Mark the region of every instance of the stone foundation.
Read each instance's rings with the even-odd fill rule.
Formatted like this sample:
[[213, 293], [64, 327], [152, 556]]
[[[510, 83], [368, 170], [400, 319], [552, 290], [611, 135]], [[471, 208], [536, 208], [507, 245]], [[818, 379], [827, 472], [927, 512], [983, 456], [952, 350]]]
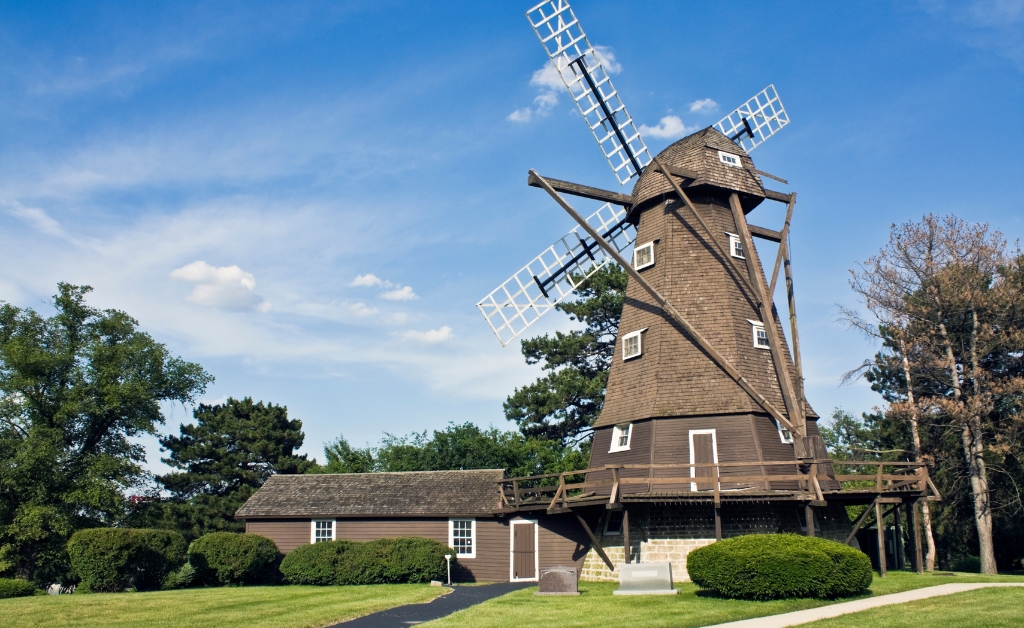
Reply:
[[[670, 505], [634, 504], [629, 506], [631, 558], [634, 563], [657, 562], [671, 562], [674, 582], [689, 582], [685, 558], [693, 550], [715, 542], [714, 509], [710, 504], [674, 504]], [[752, 534], [788, 533], [805, 534], [806, 530], [803, 520], [803, 505], [792, 502], [728, 504], [722, 506], [722, 538]], [[815, 509], [815, 528], [817, 536], [843, 542], [852, 529], [844, 508], [838, 505]], [[622, 534], [605, 534], [605, 526], [610, 512], [605, 511], [594, 531], [613, 565], [622, 565], [625, 557]], [[618, 581], [618, 569], [611, 571], [592, 547], [585, 558], [581, 579], [585, 581]]]

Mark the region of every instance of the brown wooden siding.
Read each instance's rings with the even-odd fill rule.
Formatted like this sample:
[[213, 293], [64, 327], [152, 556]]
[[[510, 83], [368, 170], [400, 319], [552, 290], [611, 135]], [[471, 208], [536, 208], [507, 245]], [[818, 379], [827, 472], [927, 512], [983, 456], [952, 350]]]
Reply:
[[[612, 437], [613, 427], [600, 428], [595, 430], [590, 462], [590, 467], [599, 467], [609, 464], [647, 464], [651, 462], [652, 433], [654, 422], [650, 420], [645, 420], [632, 423], [630, 442], [630, 449], [625, 451], [609, 452]], [[620, 473], [620, 477], [648, 477], [648, 470], [627, 470]], [[623, 492], [645, 492], [649, 490], [647, 484], [624, 487]], [[612, 477], [610, 472], [590, 473], [590, 479], [597, 480], [607, 480]], [[603, 494], [608, 494], [610, 489], [596, 491]]]
[[[457, 581], [493, 582], [508, 581], [510, 576], [510, 548], [511, 536], [508, 519], [478, 518], [476, 520], [476, 557], [460, 559], [458, 568], [453, 571], [453, 579]], [[522, 518], [538, 521], [538, 547], [540, 568], [555, 566], [575, 566], [580, 570], [589, 547], [589, 541], [573, 515], [549, 516], [545, 514]], [[405, 536], [416, 536], [433, 539], [448, 544], [448, 518], [434, 518], [396, 519], [336, 519], [336, 538], [357, 541], [368, 541], [378, 538], [391, 538]], [[246, 531], [268, 537], [276, 543], [280, 551], [287, 553], [299, 546], [310, 543], [310, 519], [252, 520], [246, 522]]]
[[[690, 431], [715, 429], [718, 463], [759, 462], [758, 448], [751, 430], [750, 415], [657, 419], [657, 439], [654, 445], [654, 464], [690, 464]], [[755, 475], [760, 473], [760, 466], [728, 467], [720, 470], [723, 478], [733, 475]], [[659, 470], [655, 472], [656, 477], [667, 478], [690, 478], [690, 470], [685, 468]], [[668, 491], [689, 490], [690, 482], [677, 484], [659, 484], [654, 486], [654, 491]], [[751, 484], [723, 483], [723, 489], [738, 488]]]
[[269, 538], [274, 541], [280, 552], [287, 553], [300, 545], [309, 544], [311, 539], [311, 520], [254, 520], [246, 521], [246, 532], [263, 536]]

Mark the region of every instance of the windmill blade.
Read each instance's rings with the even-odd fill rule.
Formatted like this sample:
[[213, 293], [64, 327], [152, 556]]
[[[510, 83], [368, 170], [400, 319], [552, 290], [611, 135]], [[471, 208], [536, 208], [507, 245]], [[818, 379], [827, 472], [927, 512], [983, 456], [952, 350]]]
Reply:
[[[581, 283], [606, 265], [611, 258], [579, 225], [557, 241], [479, 302], [477, 306], [504, 347], [558, 303], [574, 292]], [[606, 204], [586, 219], [588, 223], [620, 252], [628, 248], [635, 240], [635, 228], [626, 220], [627, 210], [616, 205]]]
[[757, 94], [717, 123], [713, 127], [727, 136], [742, 147], [748, 153], [780, 130], [789, 123], [789, 118], [773, 84], [769, 86]]
[[564, 0], [546, 0], [529, 10], [526, 14], [534, 30], [618, 179], [622, 185], [645, 167], [651, 160], [648, 150], [610, 80], [599, 54], [589, 42], [568, 2]]

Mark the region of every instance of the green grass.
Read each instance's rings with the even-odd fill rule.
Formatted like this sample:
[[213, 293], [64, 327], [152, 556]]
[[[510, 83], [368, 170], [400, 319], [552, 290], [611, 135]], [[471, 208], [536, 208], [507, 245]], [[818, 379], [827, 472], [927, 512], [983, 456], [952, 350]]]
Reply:
[[426, 602], [447, 591], [447, 589], [417, 584], [332, 587], [285, 586], [271, 587], [236, 587], [138, 593], [86, 594], [0, 599], [0, 625], [7, 628], [59, 626], [65, 628], [131, 627], [136, 628], [208, 627], [229, 628], [292, 628], [324, 626], [400, 605]]
[[[643, 627], [698, 627], [816, 607], [835, 602], [810, 599], [781, 600], [762, 602], [722, 599], [701, 592], [691, 583], [679, 584], [680, 594], [673, 596], [613, 596], [612, 592], [619, 586], [615, 583], [596, 583], [580, 582], [580, 597], [537, 597], [532, 588], [509, 594], [425, 625], [431, 628], [489, 628], [542, 625], [565, 627], [610, 628]], [[952, 582], [986, 582], [1001, 581], [1024, 582], [1024, 578], [1012, 576], [981, 576], [974, 574], [947, 576], [928, 574], [920, 576], [904, 572], [891, 572], [887, 578], [875, 578], [868, 595], [881, 595]], [[918, 623], [917, 626], [956, 624], [938, 623]], [[874, 625], [869, 622], [858, 626]]]
[[920, 628], [924, 626], [956, 626], [960, 628], [986, 628], [1017, 627], [1021, 625], [1024, 617], [1024, 589], [1012, 588], [993, 588], [949, 595], [893, 606], [878, 608], [802, 625], [808, 628], [863, 628], [868, 625], [874, 628]]

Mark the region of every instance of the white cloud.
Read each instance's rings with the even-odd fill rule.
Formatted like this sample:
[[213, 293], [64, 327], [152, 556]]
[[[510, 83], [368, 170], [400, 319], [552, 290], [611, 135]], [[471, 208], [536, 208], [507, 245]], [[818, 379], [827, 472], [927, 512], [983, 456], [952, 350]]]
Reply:
[[[563, 81], [554, 65], [549, 62], [533, 73], [530, 80], [530, 85], [538, 88], [539, 93], [534, 99], [534, 108], [526, 107], [515, 110], [506, 117], [510, 121], [520, 123], [528, 123], [536, 116], [540, 117], [548, 114], [552, 108], [558, 104], [560, 95], [565, 87]], [[622, 71], [622, 66], [616, 61], [614, 53], [610, 49], [600, 46], [594, 46], [594, 52], [607, 74], [617, 74]], [[564, 69], [568, 83], [576, 79], [571, 70]]]
[[643, 124], [639, 128], [640, 134], [660, 138], [678, 138], [689, 132], [696, 130], [696, 127], [687, 127], [678, 116], [669, 115], [661, 118], [660, 123], [652, 127]]
[[449, 326], [444, 326], [436, 330], [420, 331], [409, 330], [401, 334], [401, 338], [405, 340], [411, 340], [430, 344], [434, 344], [448, 341], [454, 337], [452, 330]]
[[170, 278], [187, 281], [196, 284], [192, 292], [186, 297], [187, 301], [205, 306], [229, 309], [244, 309], [255, 307], [266, 313], [270, 308], [270, 304], [265, 302], [253, 292], [256, 284], [254, 276], [235, 265], [223, 267], [215, 267], [200, 259], [170, 272]]
[[41, 209], [25, 206], [15, 201], [2, 203], [8, 207], [8, 213], [30, 225], [38, 231], [45, 234], [62, 238], [69, 239], [67, 234], [58, 222]]
[[405, 286], [400, 288], [386, 292], [381, 295], [382, 299], [397, 301], [413, 300], [419, 298], [414, 292], [412, 286]]
[[380, 286], [385, 284], [390, 285], [389, 283], [372, 274], [358, 275], [350, 284], [351, 286], [368, 287]]
[[689, 105], [689, 111], [691, 112], [698, 113], [709, 112], [717, 110], [720, 105], [712, 99], [706, 98], [704, 99], [696, 100]]
[[360, 301], [349, 306], [350, 311], [354, 314], [358, 316], [366, 316], [374, 314], [379, 311], [375, 308], [370, 308]]

